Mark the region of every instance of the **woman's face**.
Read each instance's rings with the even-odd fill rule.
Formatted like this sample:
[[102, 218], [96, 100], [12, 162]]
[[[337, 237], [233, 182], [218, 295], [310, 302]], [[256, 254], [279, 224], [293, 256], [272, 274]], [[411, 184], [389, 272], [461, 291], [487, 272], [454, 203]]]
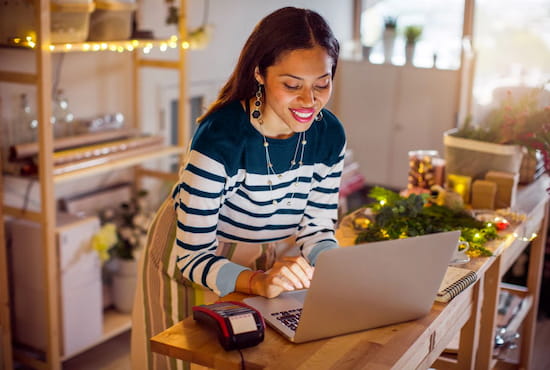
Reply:
[[275, 64], [267, 68], [265, 76], [261, 76], [257, 69], [255, 74], [258, 82], [265, 85], [265, 96], [262, 117], [264, 121], [263, 130], [265, 136], [285, 138], [296, 132], [302, 132], [308, 130], [320, 110], [327, 104], [332, 92], [332, 72], [333, 60], [322, 47], [316, 46], [310, 49], [297, 49], [284, 54]]

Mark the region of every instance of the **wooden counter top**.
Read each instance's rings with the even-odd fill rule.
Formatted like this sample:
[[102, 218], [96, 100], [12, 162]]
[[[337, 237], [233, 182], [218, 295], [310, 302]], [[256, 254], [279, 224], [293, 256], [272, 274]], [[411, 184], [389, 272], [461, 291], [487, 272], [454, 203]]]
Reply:
[[[491, 247], [496, 252], [496, 256], [476, 258], [463, 267], [476, 270], [480, 279], [447, 304], [434, 302], [431, 312], [421, 319], [399, 324], [301, 344], [293, 344], [268, 327], [265, 334], [264, 342], [254, 347], [242, 350], [245, 369], [355, 369], [367, 367], [371, 369], [401, 369], [428, 368], [438, 360], [438, 365], [449, 365], [438, 358], [453, 339], [460, 334], [459, 349], [453, 367], [466, 368], [487, 368], [493, 366], [492, 353], [495, 320], [498, 295], [503, 268], [513, 262], [529, 242], [511, 236], [513, 231], [525, 230], [528, 224], [531, 231], [545, 231], [547, 226], [547, 178], [522, 189], [518, 194], [519, 210], [527, 214], [527, 219], [520, 225], [509, 231], [510, 235], [494, 243]], [[242, 369], [241, 357], [238, 351], [225, 351], [218, 342], [215, 333], [195, 323], [192, 317], [188, 318], [151, 338], [151, 349], [156, 352], [211, 368], [230, 369]], [[540, 260], [530, 263], [529, 283], [526, 289], [532, 295], [534, 304], [538, 303], [538, 290], [537, 279], [540, 280], [541, 266], [540, 257], [546, 234], [542, 233], [533, 241], [532, 254]], [[527, 327], [527, 345], [521, 361], [525, 364], [529, 364], [534, 322], [532, 308], [526, 320]], [[226, 296], [225, 300], [242, 300], [246, 295], [236, 293]], [[339, 234], [341, 238], [350, 236]]]

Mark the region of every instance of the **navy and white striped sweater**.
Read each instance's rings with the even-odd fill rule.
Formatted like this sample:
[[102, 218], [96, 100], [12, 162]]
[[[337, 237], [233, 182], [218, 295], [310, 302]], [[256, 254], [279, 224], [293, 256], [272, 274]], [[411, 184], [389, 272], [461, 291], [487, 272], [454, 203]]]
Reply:
[[[240, 103], [233, 102], [212, 114], [200, 124], [192, 141], [188, 164], [180, 175], [180, 182], [174, 187], [173, 196], [177, 217], [176, 241], [173, 249], [178, 267], [185, 278], [207, 287], [222, 296], [234, 291], [237, 275], [246, 268], [214, 254], [219, 241], [231, 242], [262, 243], [284, 239], [293, 235], [304, 257], [312, 264], [321, 250], [337, 247], [334, 235], [334, 228], [337, 216], [338, 193], [343, 164], [346, 140], [344, 130], [339, 120], [329, 110], [323, 110], [324, 117], [320, 122], [315, 121], [307, 132], [302, 167], [295, 166], [289, 172], [290, 162], [294, 157], [299, 134], [286, 139], [268, 139], [270, 156], [276, 173], [282, 176], [268, 176], [262, 135], [253, 127]], [[272, 180], [271, 190], [267, 180]]]

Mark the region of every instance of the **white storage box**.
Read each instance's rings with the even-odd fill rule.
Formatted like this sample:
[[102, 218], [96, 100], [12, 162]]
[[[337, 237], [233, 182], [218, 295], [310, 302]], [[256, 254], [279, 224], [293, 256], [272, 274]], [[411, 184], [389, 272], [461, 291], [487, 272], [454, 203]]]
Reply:
[[[71, 1], [59, 0], [51, 2], [51, 28], [50, 41], [53, 43], [62, 43], [81, 42], [85, 41], [88, 35], [90, 14], [94, 8], [94, 3], [90, 0], [73, 0]], [[36, 26], [34, 20], [34, 2], [31, 0], [4, 0], [0, 2], [0, 44], [12, 44], [13, 38], [19, 38], [24, 39], [28, 36], [32, 36], [36, 40]]]
[[[101, 264], [97, 254], [90, 246], [91, 237], [99, 230], [100, 224], [98, 217], [81, 218], [61, 213], [58, 217], [57, 241], [60, 275], [59, 281], [60, 303], [60, 334], [62, 356], [67, 357], [77, 353], [98, 342], [103, 332], [103, 314]], [[18, 219], [10, 222], [8, 227], [11, 237], [11, 277], [14, 297], [13, 302], [14, 340], [40, 350], [45, 350], [47, 341], [46, 295], [44, 289], [44, 277], [45, 261], [41, 239], [41, 229], [37, 223]]]
[[107, 41], [126, 40], [130, 38], [132, 30], [132, 14], [136, 7], [135, 1], [125, 1], [103, 0], [95, 2], [95, 11], [91, 14], [89, 40], [92, 41]]
[[452, 136], [458, 131], [454, 129], [444, 133], [445, 158], [446, 166], [445, 171], [446, 175], [453, 174], [472, 177], [472, 179], [483, 179], [485, 175], [488, 171], [498, 171], [512, 173], [519, 173], [523, 155], [523, 147], [516, 145], [504, 145]]

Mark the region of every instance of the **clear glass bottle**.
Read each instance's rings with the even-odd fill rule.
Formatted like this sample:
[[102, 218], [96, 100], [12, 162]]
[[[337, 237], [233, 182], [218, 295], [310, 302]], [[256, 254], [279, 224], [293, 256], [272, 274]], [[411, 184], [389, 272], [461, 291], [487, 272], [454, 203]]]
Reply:
[[37, 140], [38, 122], [35, 112], [30, 106], [28, 95], [24, 93], [20, 95], [20, 103], [19, 110], [14, 123], [14, 137], [13, 144], [25, 143], [30, 142], [34, 142]]

